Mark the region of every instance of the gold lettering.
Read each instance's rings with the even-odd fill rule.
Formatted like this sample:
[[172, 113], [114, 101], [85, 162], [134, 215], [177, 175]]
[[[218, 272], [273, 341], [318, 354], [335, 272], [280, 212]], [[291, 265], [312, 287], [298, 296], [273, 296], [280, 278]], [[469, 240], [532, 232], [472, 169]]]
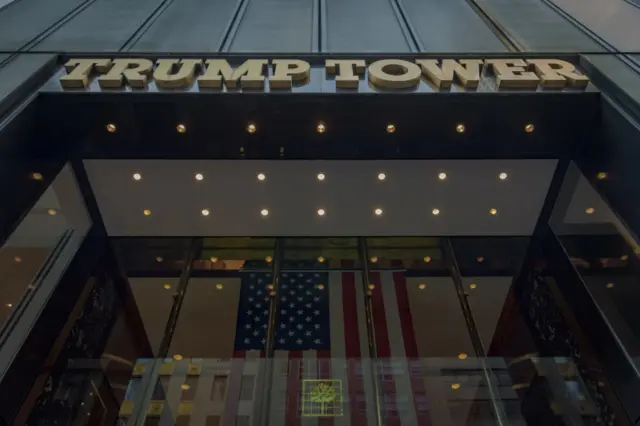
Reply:
[[264, 87], [264, 69], [268, 62], [267, 60], [247, 60], [239, 67], [234, 70], [226, 60], [222, 59], [212, 59], [206, 61], [207, 68], [204, 74], [197, 78], [199, 88], [221, 88], [223, 81], [227, 88], [236, 88], [239, 79], [243, 88], [256, 88], [260, 89]]
[[528, 64], [533, 65], [535, 72], [540, 79], [540, 84], [542, 87], [561, 88], [565, 86], [568, 80], [570, 86], [585, 88], [589, 81], [588, 77], [577, 71], [574, 65], [566, 61], [554, 59], [532, 59], [527, 61]]
[[112, 63], [110, 59], [70, 59], [65, 65], [67, 75], [61, 77], [60, 82], [63, 88], [86, 88], [89, 82], [89, 78], [94, 68], [102, 72], [106, 71], [111, 67]]
[[369, 81], [376, 86], [383, 88], [396, 89], [411, 88], [419, 85], [421, 74], [420, 66], [410, 62], [402, 60], [390, 60], [381, 60], [373, 62], [369, 67]]
[[290, 89], [293, 85], [293, 81], [300, 82], [308, 81], [310, 73], [310, 65], [308, 62], [300, 60], [290, 60], [286, 59], [280, 60], [277, 59], [272, 61], [274, 72], [273, 76], [269, 77], [269, 83], [271, 88], [280, 89]]
[[491, 59], [486, 61], [487, 64], [492, 66], [496, 77], [497, 84], [499, 88], [529, 88], [533, 89], [538, 87], [540, 81], [536, 74], [532, 72], [526, 71], [527, 63], [521, 59]]
[[107, 74], [99, 77], [98, 81], [101, 88], [121, 88], [126, 83], [135, 88], [146, 88], [148, 80], [147, 75], [151, 74], [153, 70], [153, 63], [147, 59], [113, 59], [113, 65]]
[[415, 61], [421, 68], [423, 73], [439, 88], [448, 88], [453, 84], [454, 76], [459, 79], [463, 87], [468, 88], [477, 88], [480, 80], [480, 76], [481, 66], [484, 61], [480, 59], [470, 59], [457, 61], [450, 59], [443, 59], [440, 67], [437, 59], [424, 59]]
[[[156, 63], [156, 68], [153, 75], [157, 85], [162, 88], [180, 88], [187, 87], [193, 83], [195, 76], [196, 69], [202, 65], [202, 60], [198, 59], [184, 59], [180, 60], [176, 59], [159, 59]], [[176, 67], [178, 68], [176, 72]]]
[[338, 60], [328, 59], [325, 63], [326, 72], [331, 75], [336, 75], [335, 79], [337, 88], [345, 88], [356, 89], [359, 85], [359, 78], [358, 76], [363, 74], [367, 63], [363, 60]]

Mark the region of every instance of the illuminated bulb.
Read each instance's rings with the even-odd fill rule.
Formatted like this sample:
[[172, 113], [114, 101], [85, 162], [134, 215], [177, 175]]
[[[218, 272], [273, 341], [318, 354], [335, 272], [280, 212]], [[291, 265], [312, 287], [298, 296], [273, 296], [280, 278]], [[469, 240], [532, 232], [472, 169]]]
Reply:
[[202, 209], [201, 214], [204, 216], [208, 216], [210, 213], [211, 212], [207, 209]]
[[368, 286], [369, 290], [371, 290], [375, 289], [375, 285], [373, 284], [369, 284]]
[[396, 126], [393, 124], [388, 124], [386, 127], [387, 134], [388, 133], [394, 133], [396, 130]]
[[370, 260], [371, 263], [377, 263], [378, 259], [378, 258], [374, 256], [375, 257], [371, 257]]
[[171, 289], [171, 285], [169, 284], [165, 284], [164, 283], [163, 288], [167, 290]]
[[597, 175], [597, 179], [602, 180], [607, 178], [608, 176], [609, 175], [605, 172], [598, 172]]
[[20, 263], [22, 260], [22, 258], [18, 256], [16, 256], [15, 258], [14, 256], [14, 260], [16, 263]]
[[145, 209], [144, 211], [143, 209], [143, 214], [146, 216], [150, 216], [151, 214], [151, 210], [147, 209]]
[[475, 283], [471, 283], [470, 286], [471, 289], [476, 289], [477, 285]]
[[324, 288], [324, 284], [318, 284], [317, 288], [320, 290], [323, 290]]
[[628, 260], [628, 255], [623, 255], [619, 258], [624, 261]]
[[133, 179], [136, 181], [140, 181], [142, 178], [141, 174], [139, 173], [134, 173], [133, 175]]
[[447, 178], [447, 174], [443, 172], [440, 172], [438, 176], [439, 180], [445, 180]]
[[160, 263], [163, 262], [164, 259], [162, 257], [158, 256], [157, 258], [156, 256], [156, 262]]
[[427, 287], [426, 286], [424, 283], [420, 283], [422, 284], [419, 284], [418, 288], [421, 290], [423, 290]]
[[379, 173], [378, 175], [378, 179], [381, 181], [385, 180], [386, 178], [386, 174], [384, 173]]
[[216, 263], [218, 260], [218, 258], [216, 257], [211, 257], [210, 260], [212, 263]]
[[269, 290], [273, 290], [274, 288], [273, 284], [269, 284], [268, 286], [267, 284], [267, 289]]
[[190, 388], [191, 387], [187, 384], [182, 384], [181, 387], [182, 390], [189, 390]]
[[607, 289], [610, 289], [614, 287], [614, 283], [607, 283], [606, 286]]
[[256, 125], [252, 123], [250, 123], [247, 127], [248, 134], [249, 133], [255, 133], [257, 129]]
[[458, 390], [459, 389], [461, 385], [458, 383], [455, 383], [451, 384], [451, 389], [456, 390]]
[[425, 256], [423, 260], [424, 260], [425, 263], [429, 263], [431, 261], [431, 257], [429, 256]]
[[508, 176], [507, 173], [503, 172], [499, 174], [499, 179], [502, 180], [506, 180]]
[[319, 123], [316, 128], [317, 132], [321, 134], [325, 132], [326, 131], [326, 127], [323, 123]]
[[35, 172], [30, 175], [31, 179], [38, 181], [44, 180], [43, 179], [43, 175], [39, 173]]
[[467, 353], [463, 353], [465, 352], [458, 354], [458, 358], [462, 360], [467, 359], [468, 356]]
[[463, 124], [457, 124], [456, 127], [456, 131], [459, 133], [463, 133], [465, 130], [465, 125]]
[[223, 289], [223, 284], [219, 283], [217, 284], [216, 285], [216, 289], [220, 290]]
[[262, 209], [260, 213], [261, 213], [262, 216], [267, 216], [269, 213], [270, 212], [266, 209]]
[[484, 261], [484, 257], [481, 256], [477, 258], [477, 262], [479, 263], [482, 263]]
[[174, 356], [173, 354], [173, 359], [177, 361], [179, 361], [183, 359], [183, 356], [179, 354], [175, 354]]
[[183, 124], [178, 124], [176, 127], [177, 132], [180, 133], [185, 133], [186, 131], [186, 126]]
[[58, 212], [54, 209], [50, 209], [49, 208], [48, 213], [51, 216], [55, 216], [57, 213]]
[[117, 129], [115, 124], [111, 123], [108, 123], [106, 126], [106, 130], [110, 133], [115, 133]]
[[259, 173], [257, 176], [257, 177], [259, 181], [263, 181], [267, 178], [266, 177], [264, 173]]
[[7, 303], [6, 305], [9, 309], [10, 308], [13, 306], [11, 303]]
[[436, 208], [432, 210], [432, 214], [435, 216], [439, 215], [440, 214], [440, 210]]
[[595, 211], [595, 209], [591, 207], [590, 207], [585, 210], [586, 215], [587, 214], [593, 214]]
[[273, 259], [271, 256], [267, 256], [265, 259], [265, 260], [267, 263], [271, 263]]
[[527, 124], [525, 127], [525, 132], [530, 133], [531, 133], [535, 130], [535, 126], [532, 124]]
[[321, 256], [320, 255], [317, 259], [317, 260], [319, 263], [323, 263], [325, 262], [325, 258]]
[[318, 173], [317, 175], [317, 179], [320, 181], [324, 181], [326, 177], [324, 173]]
[[318, 208], [317, 213], [320, 216], [324, 216], [326, 213], [327, 212], [323, 209], [319, 209]]
[[203, 174], [199, 173], [198, 172], [195, 176], [195, 179], [198, 181], [202, 181], [204, 178]]
[[374, 211], [375, 215], [382, 215], [383, 211], [381, 208], [376, 208]]
[[489, 213], [492, 215], [496, 215], [497, 213], [497, 209], [493, 208], [489, 210]]

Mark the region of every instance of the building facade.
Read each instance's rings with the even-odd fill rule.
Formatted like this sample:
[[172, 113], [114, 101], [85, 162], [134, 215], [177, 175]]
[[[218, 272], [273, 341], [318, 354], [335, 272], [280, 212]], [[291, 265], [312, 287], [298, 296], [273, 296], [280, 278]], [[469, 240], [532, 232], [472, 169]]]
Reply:
[[0, 0], [0, 425], [382, 426], [640, 425], [640, 323], [637, 316], [640, 218], [636, 159], [640, 159], [640, 4], [633, 0], [336, 0], [57, 0]]

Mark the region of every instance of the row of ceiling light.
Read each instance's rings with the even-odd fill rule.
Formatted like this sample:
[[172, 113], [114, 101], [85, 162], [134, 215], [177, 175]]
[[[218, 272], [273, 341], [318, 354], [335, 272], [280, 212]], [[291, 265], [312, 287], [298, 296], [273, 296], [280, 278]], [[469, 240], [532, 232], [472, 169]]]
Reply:
[[[326, 123], [321, 121], [316, 124], [316, 133], [323, 134], [328, 130]], [[246, 131], [251, 134], [257, 133], [258, 129], [255, 123], [249, 122], [246, 127]], [[397, 129], [396, 125], [392, 123], [388, 123], [385, 128], [385, 131], [390, 134], [395, 133]], [[115, 123], [109, 123], [105, 126], [108, 133], [113, 133], [117, 132], [117, 127]], [[181, 134], [183, 134], [187, 132], [186, 124], [180, 123], [176, 125], [176, 131]], [[455, 131], [458, 133], [464, 133], [466, 130], [466, 125], [462, 123], [455, 124]], [[527, 133], [532, 133], [535, 129], [534, 124], [529, 123], [524, 125], [524, 131]]]
[[[381, 207], [377, 207], [373, 210], [374, 216], [383, 216], [384, 211]], [[316, 212], [318, 216], [322, 217], [327, 215], [327, 212], [325, 208], [318, 208]], [[212, 212], [207, 208], [203, 208], [201, 211], [201, 215], [205, 217], [209, 216]], [[260, 215], [264, 217], [269, 216], [270, 212], [267, 208], [260, 209]], [[433, 208], [431, 212], [433, 216], [438, 216], [441, 214], [441, 210], [438, 208]], [[498, 211], [496, 208], [490, 208], [488, 211], [489, 214], [493, 216], [497, 215]], [[153, 212], [149, 209], [143, 209], [143, 216], [151, 216]]]

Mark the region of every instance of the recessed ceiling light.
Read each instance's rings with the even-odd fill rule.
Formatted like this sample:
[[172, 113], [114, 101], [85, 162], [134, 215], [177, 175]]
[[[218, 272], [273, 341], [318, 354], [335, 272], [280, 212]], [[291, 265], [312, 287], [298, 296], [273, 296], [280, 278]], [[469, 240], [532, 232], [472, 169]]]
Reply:
[[370, 258], [370, 262], [373, 263], [377, 263], [378, 259], [378, 258], [374, 256]]
[[257, 176], [258, 180], [260, 181], [264, 181], [266, 179], [266, 175], [263, 173], [259, 173]]
[[463, 353], [459, 353], [458, 358], [462, 360], [467, 359], [468, 357], [467, 353], [461, 352]]
[[624, 261], [628, 260], [628, 255], [623, 255], [619, 258]]
[[440, 210], [436, 208], [435, 207], [432, 211], [432, 213], [435, 217], [436, 216], [440, 214]]
[[317, 259], [317, 260], [319, 263], [323, 263], [325, 262], [325, 258], [321, 256], [320, 255]]
[[383, 214], [383, 210], [380, 208], [376, 208], [374, 211], [375, 215], [379, 216]]
[[492, 215], [496, 215], [498, 211], [496, 210], [498, 209], [493, 208], [489, 210], [489, 213]]
[[477, 256], [477, 261], [478, 263], [482, 263], [484, 261], [484, 257], [480, 256], [478, 258]]
[[476, 289], [477, 285], [475, 283], [471, 283], [469, 287], [472, 289]]
[[49, 208], [48, 213], [51, 216], [55, 216], [57, 213], [58, 212], [54, 209], [50, 209]]
[[317, 132], [321, 134], [326, 132], [326, 127], [324, 123], [320, 122], [319, 124], [318, 122], [317, 129], [316, 127]]
[[173, 354], [173, 359], [177, 361], [179, 361], [183, 359], [183, 356], [179, 354], [175, 354], [174, 356]]
[[182, 390], [189, 390], [190, 388], [190, 386], [189, 385], [185, 383], [186, 384], [182, 384], [181, 387]]
[[209, 216], [210, 212], [208, 209], [202, 209], [201, 212], [202, 216]]
[[461, 123], [456, 125], [456, 131], [459, 133], [464, 133], [466, 128], [464, 124]]
[[216, 263], [218, 260], [218, 258], [216, 257], [211, 257], [210, 260], [212, 263]]
[[257, 129], [256, 125], [253, 123], [249, 123], [247, 127], [247, 132], [250, 133], [255, 133]]
[[614, 283], [610, 283], [612, 282], [606, 284], [606, 288], [610, 289], [614, 287]]
[[391, 123], [387, 125], [386, 128], [387, 133], [394, 133], [396, 130], [396, 126], [393, 124]]
[[106, 130], [110, 133], [115, 133], [117, 129], [116, 125], [112, 123], [108, 123], [106, 126]]
[[141, 174], [139, 173], [134, 173], [133, 175], [133, 179], [136, 181], [140, 181], [142, 178]]
[[593, 214], [595, 211], [596, 210], [592, 207], [590, 207], [585, 210], [586, 215], [587, 214]]
[[530, 133], [531, 133], [535, 130], [535, 126], [532, 124], [526, 124], [525, 127], [525, 132]]
[[146, 216], [150, 216], [151, 214], [151, 210], [149, 209], [145, 209], [144, 208], [143, 213]]
[[323, 209], [321, 208], [317, 210], [317, 214], [320, 216], [324, 216], [326, 213], [327, 212]]
[[165, 284], [164, 283], [163, 288], [169, 290], [167, 289], [171, 289], [171, 285], [169, 284]]
[[438, 174], [438, 179], [441, 180], [446, 180], [447, 176], [447, 174], [443, 172], [442, 172]]
[[265, 260], [267, 263], [271, 263], [273, 259], [271, 256], [267, 256], [265, 259]]
[[386, 174], [384, 173], [379, 173], [378, 176], [378, 180], [382, 181], [386, 179]]
[[597, 179], [602, 180], [607, 178], [608, 176], [609, 175], [605, 172], [598, 172], [597, 175]]
[[317, 176], [317, 180], [322, 181], [324, 181], [326, 177], [327, 176], [323, 173], [318, 173]]
[[457, 390], [462, 386], [458, 383], [454, 383], [452, 384], [451, 385], [451, 389], [456, 390]]
[[423, 260], [424, 260], [425, 263], [429, 263], [431, 261], [431, 257], [429, 256], [425, 256]]
[[14, 258], [14, 262], [18, 263], [22, 262], [22, 258], [18, 256], [17, 256], [15, 257]]
[[499, 179], [502, 180], [506, 180], [508, 176], [507, 173], [503, 172], [502, 171], [499, 175]]
[[8, 303], [5, 305], [9, 308], [11, 308], [13, 306], [12, 303]]
[[219, 283], [217, 284], [216, 285], [216, 289], [220, 290], [223, 289], [223, 284]]
[[427, 286], [423, 283], [422, 283], [418, 285], [418, 287], [420, 290], [424, 290], [426, 287]]
[[195, 178], [197, 181], [201, 181], [205, 178], [204, 177], [202, 173], [199, 173], [195, 174]]
[[269, 213], [268, 209], [262, 209], [260, 213], [261, 213], [262, 216], [267, 216]]
[[158, 256], [157, 258], [156, 256], [156, 262], [160, 263], [163, 262], [164, 259], [162, 257]]
[[40, 173], [34, 172], [33, 174], [32, 172], [30, 176], [32, 180], [40, 181], [43, 180], [43, 175]]
[[186, 126], [183, 124], [178, 124], [176, 127], [177, 132], [180, 133], [186, 133]]

